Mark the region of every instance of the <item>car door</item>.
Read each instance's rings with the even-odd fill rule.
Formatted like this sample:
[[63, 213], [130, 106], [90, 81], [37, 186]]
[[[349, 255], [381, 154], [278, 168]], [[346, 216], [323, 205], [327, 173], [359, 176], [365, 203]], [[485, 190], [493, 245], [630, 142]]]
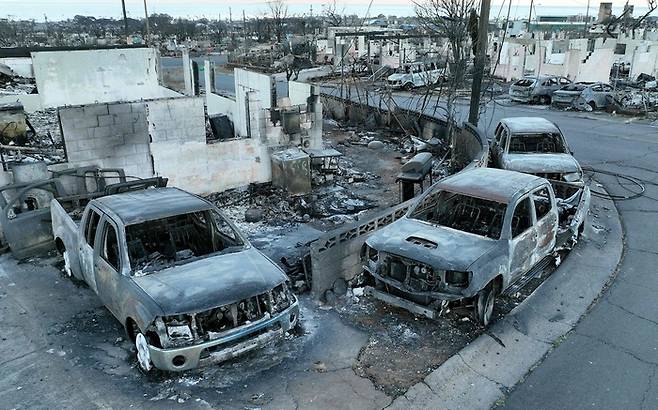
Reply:
[[608, 103], [607, 95], [612, 95], [614, 89], [611, 85], [607, 84], [600, 84], [601, 90], [601, 92], [597, 93], [595, 93], [595, 100], [597, 107], [606, 107]]
[[96, 236], [94, 250], [94, 268], [99, 297], [110, 311], [118, 318], [122, 318], [122, 307], [120, 303], [120, 292], [122, 287], [120, 282], [124, 279], [122, 275], [122, 256], [119, 231], [116, 224], [105, 215], [101, 220]]
[[498, 129], [494, 139], [494, 143], [492, 149], [492, 157], [494, 167], [502, 168], [502, 162], [506, 147], [508, 138], [509, 132], [505, 126], [501, 125]]
[[101, 212], [91, 206], [86, 210], [81, 223], [78, 238], [78, 247], [81, 271], [86, 282], [94, 291], [98, 293], [94, 269], [94, 244], [98, 226], [102, 216]]
[[510, 222], [511, 237], [510, 244], [510, 273], [513, 281], [517, 279], [529, 270], [534, 264], [536, 259], [535, 255], [538, 240], [537, 236], [537, 232], [534, 221], [534, 208], [530, 196], [526, 195], [516, 203]]
[[558, 213], [554, 206], [554, 194], [552, 190], [548, 185], [544, 186], [533, 191], [531, 197], [533, 202], [536, 222], [535, 227], [537, 234], [536, 257], [533, 264], [539, 261], [552, 252], [555, 246], [556, 242], [558, 222]]

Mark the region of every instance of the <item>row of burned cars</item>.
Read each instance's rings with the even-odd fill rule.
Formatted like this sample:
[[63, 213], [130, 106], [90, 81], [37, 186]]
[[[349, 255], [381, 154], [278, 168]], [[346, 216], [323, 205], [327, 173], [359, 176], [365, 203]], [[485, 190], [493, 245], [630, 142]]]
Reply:
[[[300, 307], [283, 270], [256, 248], [214, 204], [200, 197], [168, 186], [162, 178], [130, 182], [117, 170], [93, 170], [93, 179], [82, 173], [84, 186], [92, 179], [95, 187], [86, 193], [52, 198], [48, 212], [53, 225], [50, 239], [63, 256], [65, 273], [86, 283], [121, 324], [134, 345], [139, 368], [146, 372], [154, 368], [170, 371], [184, 371], [208, 362], [224, 361], [267, 344], [300, 325]], [[542, 118], [513, 118], [500, 121], [490, 145], [491, 168], [467, 169], [439, 181], [415, 200], [404, 217], [369, 236], [361, 252], [368, 294], [432, 318], [451, 303], [472, 304], [474, 317], [484, 326], [491, 322], [495, 298], [501, 293], [520, 286], [528, 276], [542, 268], [561, 247], [569, 247], [578, 239], [588, 211], [590, 196], [581, 168], [573, 157], [559, 127]], [[16, 200], [3, 205], [3, 224], [27, 227], [35, 212], [41, 222], [44, 209], [25, 199], [38, 188], [35, 184], [16, 188]]]
[[518, 80], [511, 85], [509, 91], [509, 96], [512, 101], [523, 103], [538, 103], [546, 105], [551, 104], [560, 107], [573, 107], [593, 110], [606, 108], [615, 88], [609, 84], [598, 82], [573, 82], [566, 77], [545, 75], [536, 77], [526, 77]]
[[572, 154], [565, 138], [556, 125], [542, 118], [509, 118], [499, 122], [490, 146], [490, 168], [476, 168], [459, 172], [440, 181], [419, 198], [404, 217], [376, 232], [366, 240], [362, 256], [364, 269], [373, 280], [374, 286], [367, 288], [367, 293], [386, 302], [432, 318], [453, 302], [472, 306], [474, 317], [485, 327], [492, 319], [495, 298], [504, 292], [513, 294], [555, 260], [558, 251], [571, 248], [583, 231], [590, 204], [591, 196], [581, 167]]

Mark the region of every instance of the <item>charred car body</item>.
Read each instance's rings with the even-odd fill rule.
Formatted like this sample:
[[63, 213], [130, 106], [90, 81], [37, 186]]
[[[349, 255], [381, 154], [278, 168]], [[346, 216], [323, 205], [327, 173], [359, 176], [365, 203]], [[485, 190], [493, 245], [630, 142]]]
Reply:
[[561, 88], [553, 93], [552, 104], [559, 107], [575, 107], [580, 109], [587, 104], [593, 110], [604, 108], [608, 106], [608, 99], [612, 94], [614, 90], [612, 86], [604, 83], [597, 83], [580, 82], [570, 84]]
[[449, 301], [474, 300], [475, 317], [486, 326], [491, 320], [496, 295], [509, 288], [535, 270], [545, 266], [554, 253], [558, 239], [559, 221], [558, 208], [552, 186], [546, 179], [516, 172], [487, 168], [478, 168], [457, 173], [437, 183], [416, 202], [404, 217], [375, 233], [367, 240], [362, 252], [364, 270], [374, 279], [376, 287], [367, 289], [369, 294], [390, 303], [433, 318]]
[[510, 99], [517, 102], [528, 103], [538, 102], [542, 104], [551, 104], [553, 92], [571, 83], [571, 81], [565, 77], [543, 75], [538, 77], [526, 77], [518, 80], [510, 86], [509, 93]]
[[66, 272], [86, 282], [118, 320], [124, 325], [128, 335], [135, 343], [139, 365], [145, 372], [154, 367], [171, 371], [182, 371], [210, 361], [221, 361], [264, 345], [294, 327], [298, 321], [299, 311], [297, 300], [288, 287], [285, 274], [270, 260], [253, 247], [211, 203], [179, 189], [160, 187], [120, 193], [97, 198], [88, 203], [84, 211], [67, 209], [56, 199], [50, 204], [56, 245], [63, 252]]
[[553, 186], [560, 212], [561, 229], [560, 235], [567, 239], [575, 239], [582, 228], [589, 208], [591, 197], [589, 187], [585, 184], [583, 172], [578, 162], [573, 156], [563, 135], [557, 125], [543, 118], [535, 117], [518, 117], [501, 120], [497, 127], [490, 147], [491, 165], [502, 169], [531, 174], [548, 179]]

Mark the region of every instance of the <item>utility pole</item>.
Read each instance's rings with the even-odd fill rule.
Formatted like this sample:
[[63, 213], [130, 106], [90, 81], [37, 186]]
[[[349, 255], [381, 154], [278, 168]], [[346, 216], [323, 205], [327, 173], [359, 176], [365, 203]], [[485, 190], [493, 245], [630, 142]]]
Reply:
[[587, 9], [586, 13], [585, 22], [584, 36], [586, 37], [588, 33], [589, 18], [590, 4], [590, 0], [588, 0], [587, 3]]
[[146, 35], [146, 45], [150, 45], [150, 36], [149, 21], [148, 17], [147, 4], [146, 0], [144, 0], [145, 21]]
[[122, 6], [124, 25], [124, 35], [126, 39], [127, 42], [128, 40], [128, 26], [127, 15], [126, 11], [125, 0], [121, 0], [122, 2]]
[[533, 6], [533, 0], [531, 0], [530, 3], [529, 15], [528, 16], [527, 26], [528, 34], [530, 31], [530, 27], [532, 14]]
[[491, 0], [481, 0], [480, 14], [477, 44], [475, 63], [475, 70], [473, 79], [469, 115], [469, 122], [475, 126], [478, 124], [481, 93], [485, 67], [488, 38], [488, 31], [490, 8]]

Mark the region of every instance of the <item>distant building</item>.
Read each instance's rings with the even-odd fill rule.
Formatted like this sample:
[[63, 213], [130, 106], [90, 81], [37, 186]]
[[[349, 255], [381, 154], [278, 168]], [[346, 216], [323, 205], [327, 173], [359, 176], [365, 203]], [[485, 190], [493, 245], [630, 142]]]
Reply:
[[601, 2], [600, 5], [598, 16], [598, 20], [599, 22], [604, 21], [608, 19], [612, 16], [612, 2]]

